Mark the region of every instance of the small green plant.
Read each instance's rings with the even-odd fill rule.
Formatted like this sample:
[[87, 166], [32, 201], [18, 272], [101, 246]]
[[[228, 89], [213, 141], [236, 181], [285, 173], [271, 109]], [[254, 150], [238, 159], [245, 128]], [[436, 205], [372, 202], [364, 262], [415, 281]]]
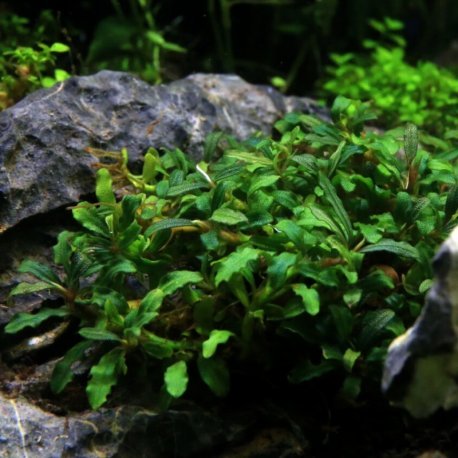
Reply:
[[405, 60], [405, 40], [398, 34], [402, 29], [402, 23], [387, 18], [382, 22], [372, 20], [371, 24], [382, 36], [381, 41], [365, 40], [363, 44], [370, 54], [360, 54], [350, 53], [339, 55], [334, 53], [331, 57], [335, 65], [328, 69], [330, 77], [323, 85], [324, 91], [334, 96], [338, 94], [352, 98], [370, 101], [382, 124], [386, 127], [396, 126], [403, 122], [412, 122], [431, 133], [442, 134], [448, 130], [456, 129], [458, 125], [458, 105], [456, 101], [458, 96], [458, 81], [455, 76], [445, 69], [439, 68], [436, 64], [427, 61], [412, 65]]
[[136, 0], [129, 2], [129, 8], [122, 9], [120, 2], [112, 0], [116, 15], [105, 18], [97, 26], [86, 60], [86, 65], [91, 71], [108, 68], [136, 73], [147, 81], [157, 84], [161, 82], [164, 76], [164, 65], [163, 58], [165, 53], [185, 53], [187, 49], [165, 39], [166, 31], [159, 28], [155, 19], [155, 15], [159, 7], [153, 7], [153, 0]]
[[[62, 81], [70, 76], [65, 70], [57, 67], [57, 56], [70, 51], [68, 46], [60, 42], [56, 42], [49, 45], [42, 43], [45, 29], [44, 25], [37, 25], [37, 30], [33, 32], [29, 28], [27, 19], [12, 14], [8, 14], [0, 19], [0, 28], [7, 33], [0, 43], [0, 110], [14, 104], [28, 93], [43, 87], [49, 87], [57, 82]], [[43, 12], [42, 20], [49, 19], [49, 12]], [[40, 43], [31, 46], [24, 44], [34, 42], [34, 39]]]
[[[421, 144], [422, 136], [413, 125], [381, 134], [364, 129], [364, 122], [375, 118], [366, 104], [338, 96], [332, 108], [333, 123], [306, 114], [290, 114], [276, 124], [280, 138], [255, 137], [242, 144], [212, 133], [205, 146], [205, 160], [195, 165], [178, 149], [159, 154], [154, 148], [147, 151], [141, 175], [129, 171], [127, 151], [117, 154], [88, 150], [112, 161], [98, 171], [96, 189], [98, 203], [80, 202], [73, 210], [73, 217], [83, 226], [80, 232], [62, 232], [54, 250], [56, 270], [32, 261], [25, 261], [19, 270], [36, 276], [38, 283], [20, 283], [11, 293], [12, 297], [50, 288], [63, 298], [61, 306], [16, 315], [6, 326], [6, 333], [16, 333], [27, 327], [37, 327], [50, 318], [76, 323], [80, 340], [56, 365], [50, 385], [56, 394], [62, 391], [73, 378], [74, 362], [91, 357], [93, 362], [87, 387], [88, 402], [95, 409], [104, 404], [112, 388], [130, 368], [133, 359], [154, 368], [151, 381], [167, 400], [183, 396], [190, 382], [190, 374], [196, 374], [219, 397], [229, 393], [231, 370], [243, 361], [268, 374], [281, 369], [292, 384], [330, 375], [341, 380], [341, 396], [356, 399], [363, 386], [378, 382], [387, 344], [415, 320], [431, 280], [430, 258], [456, 220], [458, 205], [456, 151], [427, 151]], [[227, 144], [222, 158], [211, 160], [220, 144]]]

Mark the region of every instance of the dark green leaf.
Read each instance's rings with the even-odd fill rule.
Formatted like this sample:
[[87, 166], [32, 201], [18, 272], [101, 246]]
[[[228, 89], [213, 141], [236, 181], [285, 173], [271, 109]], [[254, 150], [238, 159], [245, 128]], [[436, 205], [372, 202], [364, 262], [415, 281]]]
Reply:
[[51, 308], [44, 308], [39, 310], [36, 314], [26, 313], [19, 313], [12, 318], [5, 328], [5, 333], [15, 333], [21, 330], [26, 327], [36, 327], [46, 320], [52, 317], [65, 317], [70, 315], [69, 311], [65, 308], [49, 309]]
[[344, 207], [340, 198], [338, 197], [334, 187], [328, 178], [321, 172], [319, 175], [319, 182], [325, 194], [326, 198], [333, 208], [336, 215], [337, 221], [341, 227], [343, 231], [345, 238], [347, 242], [351, 241], [353, 236], [353, 232], [351, 222], [347, 212]]
[[411, 258], [417, 260], [421, 259], [418, 250], [407, 242], [400, 242], [390, 239], [381, 239], [380, 241], [374, 244], [363, 247], [360, 251], [362, 253], [369, 253], [373, 252], [384, 251], [388, 252], [407, 258]]
[[167, 274], [161, 281], [159, 287], [163, 291], [164, 295], [168, 295], [172, 294], [177, 290], [189, 284], [195, 284], [203, 281], [202, 275], [198, 272], [184, 270], [182, 271], [177, 271]]
[[28, 273], [45, 282], [51, 285], [60, 285], [61, 282], [59, 278], [50, 267], [47, 266], [32, 260], [27, 260], [22, 262], [18, 269], [19, 272], [24, 273]]
[[408, 123], [405, 128], [404, 137], [404, 146], [406, 161], [409, 166], [414, 159], [417, 153], [418, 145], [418, 130], [416, 126], [412, 123]]
[[174, 197], [182, 194], [189, 193], [196, 190], [209, 187], [206, 183], [182, 183], [182, 184], [171, 186], [170, 187], [167, 192], [167, 197]]
[[223, 359], [216, 357], [206, 359], [199, 355], [197, 362], [199, 372], [202, 379], [209, 387], [216, 396], [223, 397], [228, 394], [230, 386], [230, 376], [229, 371]]
[[104, 329], [96, 328], [86, 327], [79, 330], [79, 334], [83, 337], [87, 339], [93, 340], [110, 341], [120, 341], [121, 339], [114, 333]]
[[10, 291], [9, 296], [22, 295], [29, 294], [45, 290], [51, 288], [51, 285], [47, 282], [40, 281], [35, 283], [28, 283], [24, 282], [20, 283]]
[[54, 393], [60, 393], [67, 385], [73, 379], [74, 375], [72, 371], [72, 367], [75, 362], [83, 360], [86, 352], [94, 343], [90, 341], [81, 341], [69, 350], [67, 352], [63, 358], [58, 362], [54, 368], [50, 384], [51, 388]]
[[144, 235], [147, 237], [158, 231], [175, 228], [179, 227], [194, 226], [193, 220], [178, 218], [171, 219], [167, 218], [153, 224], [145, 231]]
[[335, 369], [335, 363], [329, 360], [327, 360], [315, 365], [309, 361], [305, 361], [297, 365], [291, 372], [288, 377], [289, 381], [292, 383], [301, 383], [321, 376]]
[[385, 329], [388, 324], [395, 316], [395, 311], [388, 309], [379, 309], [381, 310], [371, 311], [367, 312], [363, 320], [362, 326], [362, 330], [359, 337], [359, 346], [361, 349], [365, 349], [369, 347], [378, 337]]
[[445, 205], [445, 209], [444, 222], [448, 222], [454, 215], [457, 212], [458, 208], [458, 186], [452, 186], [448, 192], [446, 201]]
[[275, 289], [281, 287], [285, 282], [288, 273], [288, 269], [296, 263], [297, 259], [297, 254], [287, 252], [283, 252], [278, 255], [273, 257], [272, 260], [267, 269], [268, 276], [271, 287]]

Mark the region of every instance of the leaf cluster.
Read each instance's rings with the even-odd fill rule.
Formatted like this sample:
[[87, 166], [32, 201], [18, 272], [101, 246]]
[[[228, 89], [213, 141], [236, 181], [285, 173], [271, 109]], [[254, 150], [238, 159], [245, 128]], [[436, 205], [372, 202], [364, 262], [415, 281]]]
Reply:
[[442, 135], [448, 130], [452, 130], [451, 135], [456, 136], [458, 105], [456, 101], [458, 93], [458, 80], [451, 72], [429, 61], [419, 62], [413, 66], [406, 59], [406, 42], [400, 34], [403, 27], [402, 23], [386, 17], [383, 21], [370, 21], [371, 26], [381, 35], [380, 41], [364, 40], [362, 45], [367, 49], [366, 53], [331, 54], [334, 65], [328, 68], [329, 77], [323, 86], [324, 91], [333, 96], [339, 95], [371, 102], [372, 107], [379, 117], [379, 121], [387, 127], [396, 126], [403, 122], [412, 122], [431, 133]]
[[[37, 283], [21, 283], [11, 292], [13, 296], [50, 288], [63, 298], [62, 306], [15, 316], [4, 329], [13, 334], [27, 327], [36, 327], [51, 317], [76, 323], [80, 341], [64, 355], [54, 370], [51, 387], [58, 394], [72, 381], [74, 364], [96, 353], [86, 391], [92, 408], [103, 406], [113, 386], [127, 373], [133, 357], [154, 370], [156, 387], [165, 402], [184, 395], [195, 374], [217, 397], [229, 393], [231, 373], [243, 360], [265, 374], [278, 371], [293, 384], [332, 374], [340, 380], [342, 396], [355, 399], [363, 387], [379, 380], [381, 364], [388, 343], [414, 321], [432, 278], [430, 258], [456, 220], [458, 205], [456, 150], [441, 150], [439, 139], [432, 147], [414, 125], [381, 134], [364, 128], [365, 121], [375, 118], [367, 104], [338, 96], [332, 108], [332, 123], [304, 114], [290, 114], [276, 124], [277, 138], [256, 136], [243, 143], [212, 133], [205, 146], [206, 160], [195, 165], [178, 149], [159, 154], [153, 147], [146, 154], [141, 175], [129, 172], [127, 152], [119, 153], [117, 162], [97, 171], [96, 203], [81, 202], [71, 211], [82, 228], [77, 232], [62, 232], [55, 248], [55, 264], [60, 266], [60, 275], [48, 266], [25, 260], [20, 270], [36, 276]], [[217, 158], [218, 145], [224, 145], [224, 154]]]
[[45, 23], [53, 19], [50, 11], [44, 11], [32, 32], [27, 19], [13, 14], [7, 13], [0, 18], [0, 29], [6, 33], [0, 42], [0, 110], [14, 104], [28, 93], [43, 87], [50, 87], [56, 83], [65, 80], [70, 76], [67, 71], [58, 67], [58, 57], [71, 51], [68, 45], [58, 42], [48, 44], [44, 43], [44, 34], [49, 31]]

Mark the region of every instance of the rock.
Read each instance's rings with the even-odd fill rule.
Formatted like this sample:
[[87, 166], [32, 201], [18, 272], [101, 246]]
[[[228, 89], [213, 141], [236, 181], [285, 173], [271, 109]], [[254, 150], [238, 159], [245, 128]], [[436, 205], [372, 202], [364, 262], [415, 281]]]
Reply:
[[413, 326], [391, 343], [386, 360], [381, 388], [393, 402], [404, 407], [415, 417], [422, 418], [431, 414], [441, 407], [447, 409], [458, 406], [458, 385], [457, 381], [458, 371], [457, 335], [458, 317], [458, 226], [443, 244], [433, 260], [433, 269], [436, 279], [426, 298], [421, 314]]
[[[62, 416], [46, 411], [22, 398], [9, 399], [0, 392], [0, 449], [2, 458], [58, 458], [66, 456], [76, 458], [97, 458], [102, 456], [106, 458], [152, 458], [218, 456], [229, 458], [237, 456], [275, 458], [279, 456], [298, 457], [304, 455], [308, 445], [286, 428], [269, 428], [257, 434], [254, 440], [249, 439], [258, 422], [266, 419], [253, 410], [221, 413], [215, 410], [204, 410], [190, 404], [180, 410], [172, 410], [162, 413], [132, 405], [126, 405], [115, 408], [104, 408], [94, 411], [75, 412]], [[249, 445], [240, 446], [247, 440]], [[226, 450], [219, 456], [219, 450]]]
[[93, 192], [95, 158], [84, 150], [89, 147], [118, 151], [126, 147], [133, 161], [138, 161], [148, 147], [181, 148], [196, 159], [202, 158], [204, 139], [212, 131], [223, 131], [242, 140], [257, 131], [270, 132], [273, 122], [289, 111], [319, 112], [317, 104], [308, 98], [285, 97], [272, 88], [253, 85], [234, 75], [211, 75], [197, 74], [167, 85], [151, 86], [130, 74], [110, 71], [102, 71], [92, 76], [74, 77], [49, 89], [37, 91], [14, 106], [0, 113], [0, 233], [26, 218], [79, 201], [82, 195]]

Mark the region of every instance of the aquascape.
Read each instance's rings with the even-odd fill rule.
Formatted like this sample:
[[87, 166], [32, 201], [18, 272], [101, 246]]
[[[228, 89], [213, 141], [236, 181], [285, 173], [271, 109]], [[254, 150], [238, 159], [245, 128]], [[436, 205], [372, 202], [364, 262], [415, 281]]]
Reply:
[[385, 364], [382, 386], [383, 391], [396, 403], [403, 406], [415, 417], [426, 417], [441, 407], [448, 409], [458, 406], [458, 360], [456, 331], [458, 323], [458, 286], [457, 282], [458, 266], [458, 227], [455, 227], [436, 254], [432, 263], [435, 280], [425, 300], [425, 304], [421, 314], [413, 326], [400, 336], [396, 338], [390, 346]]

